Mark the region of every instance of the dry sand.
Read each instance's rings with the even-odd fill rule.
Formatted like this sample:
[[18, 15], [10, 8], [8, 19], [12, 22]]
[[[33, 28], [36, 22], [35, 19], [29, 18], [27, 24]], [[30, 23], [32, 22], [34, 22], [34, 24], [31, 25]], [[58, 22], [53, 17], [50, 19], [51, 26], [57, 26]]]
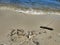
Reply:
[[[8, 35], [11, 30], [16, 29], [22, 29], [26, 32], [30, 30], [33, 30], [37, 32], [38, 32], [42, 33], [37, 35], [39, 36], [35, 36], [36, 39], [39, 43], [39, 45], [60, 45], [60, 16], [58, 15], [33, 15], [21, 13], [11, 10], [5, 9], [7, 10], [3, 9], [0, 9], [0, 44], [3, 44], [1, 43], [8, 45], [12, 42], [7, 41], [9, 40]], [[40, 26], [47, 26], [52, 28], [55, 30], [51, 31], [46, 29], [41, 29], [40, 31]], [[21, 45], [35, 45], [37, 44], [35, 44], [31, 41], [29, 41], [29, 44], [26, 43], [26, 42]], [[26, 40], [24, 38], [23, 36], [23, 40]], [[19, 44], [15, 44], [13, 45], [17, 45]], [[46, 31], [45, 33], [43, 32]]]

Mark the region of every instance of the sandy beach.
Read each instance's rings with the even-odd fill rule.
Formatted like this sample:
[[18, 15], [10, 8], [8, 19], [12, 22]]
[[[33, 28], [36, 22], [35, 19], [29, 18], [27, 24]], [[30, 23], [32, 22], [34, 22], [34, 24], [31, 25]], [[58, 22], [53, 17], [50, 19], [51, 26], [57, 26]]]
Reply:
[[[53, 14], [45, 14], [45, 15], [40, 15], [40, 14], [39, 15], [34, 15], [34, 14], [27, 14], [27, 13], [18, 12], [13, 9], [10, 9], [10, 8], [4, 9], [4, 8], [0, 8], [0, 45], [3, 43], [4, 45], [19, 45], [19, 44], [17, 44], [17, 42], [15, 44], [10, 44], [11, 42], [9, 42], [8, 34], [14, 29], [16, 30], [16, 29], [23, 29], [24, 31], [27, 32], [27, 31], [34, 31], [38, 33], [40, 32], [41, 34], [38, 34], [37, 36], [35, 36], [36, 39], [39, 42], [39, 45], [60, 45], [60, 14], [58, 15], [58, 14], [54, 15]], [[28, 43], [27, 42], [25, 42], [22, 45], [38, 45], [33, 43], [32, 41], [28, 41]], [[47, 29], [41, 29], [40, 26], [46, 26], [46, 27], [50, 27], [53, 28], [53, 31], [50, 30], [47, 30]], [[23, 40], [21, 42], [23, 42], [25, 39], [24, 37], [22, 37]], [[26, 40], [27, 40], [27, 39]]]

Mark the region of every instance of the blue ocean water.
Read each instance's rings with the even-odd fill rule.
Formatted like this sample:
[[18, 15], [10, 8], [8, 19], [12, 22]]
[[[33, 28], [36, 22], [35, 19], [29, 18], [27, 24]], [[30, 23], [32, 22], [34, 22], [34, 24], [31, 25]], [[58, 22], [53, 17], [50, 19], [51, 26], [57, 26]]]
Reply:
[[60, 4], [59, 0], [0, 0], [0, 4], [1, 3], [14, 4], [23, 5], [27, 7], [41, 7], [42, 5], [46, 7], [57, 8], [59, 8], [60, 10]]

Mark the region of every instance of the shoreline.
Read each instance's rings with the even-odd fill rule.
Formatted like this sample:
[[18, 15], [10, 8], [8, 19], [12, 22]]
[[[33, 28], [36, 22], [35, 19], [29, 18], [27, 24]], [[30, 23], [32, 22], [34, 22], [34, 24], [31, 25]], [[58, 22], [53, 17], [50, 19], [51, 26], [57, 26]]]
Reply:
[[43, 15], [47, 14], [52, 15], [50, 14], [55, 15], [60, 15], [60, 10], [56, 9], [57, 10], [53, 9], [53, 10], [49, 8], [47, 9], [43, 8], [45, 9], [33, 8], [31, 8], [20, 6], [9, 4], [5, 5], [7, 4], [0, 4], [0, 9], [6, 9], [14, 11], [21, 13], [30, 14], [34, 15], [38, 15], [42, 14]]

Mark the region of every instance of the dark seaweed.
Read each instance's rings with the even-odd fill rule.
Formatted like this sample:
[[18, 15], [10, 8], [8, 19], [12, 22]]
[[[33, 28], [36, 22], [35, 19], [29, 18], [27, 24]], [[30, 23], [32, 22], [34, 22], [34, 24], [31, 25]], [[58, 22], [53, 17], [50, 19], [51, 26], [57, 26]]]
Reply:
[[39, 27], [41, 28], [51, 30], [53, 30], [53, 28], [42, 26]]

